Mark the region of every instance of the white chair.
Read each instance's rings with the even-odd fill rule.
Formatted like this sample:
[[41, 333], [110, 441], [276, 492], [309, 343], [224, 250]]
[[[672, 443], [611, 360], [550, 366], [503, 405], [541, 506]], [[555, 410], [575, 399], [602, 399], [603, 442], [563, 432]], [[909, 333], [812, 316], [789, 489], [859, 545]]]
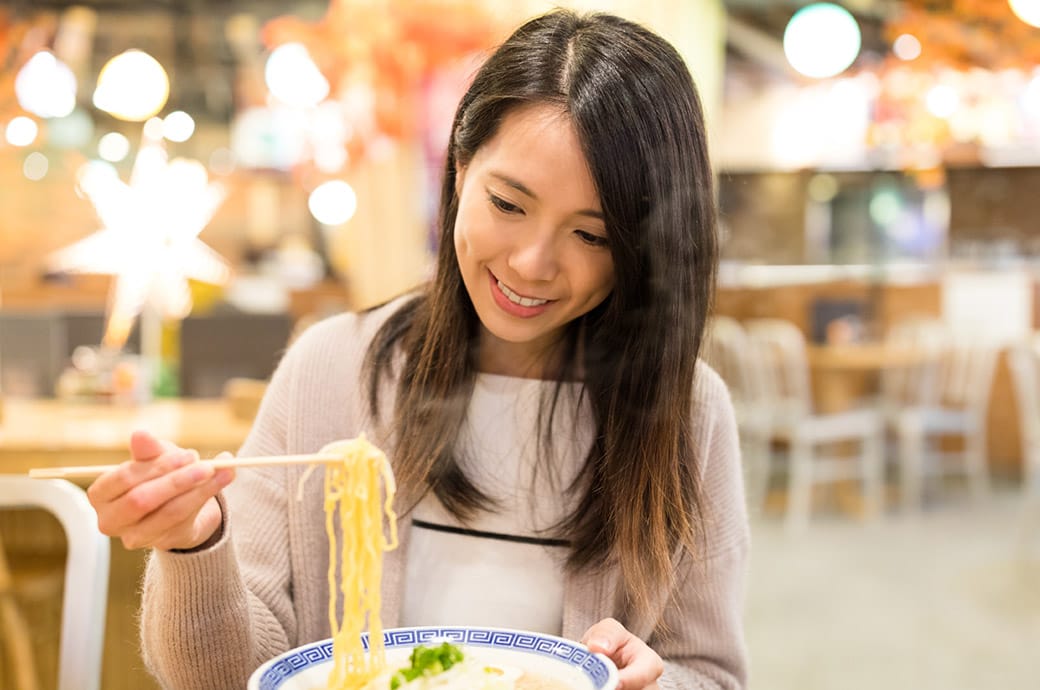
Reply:
[[1040, 521], [1040, 331], [1030, 341], [1014, 346], [1009, 353], [1009, 364], [1016, 394], [1023, 461], [1023, 472], [1022, 481], [1024, 497], [1024, 516], [1023, 521], [1024, 533], [1032, 532]]
[[703, 352], [705, 361], [716, 371], [727, 385], [735, 410], [740, 437], [749, 510], [756, 512], [761, 510], [765, 502], [770, 476], [771, 436], [769, 410], [763, 395], [762, 373], [754, 358], [750, 357], [747, 336], [739, 321], [725, 315], [714, 315], [707, 328]]
[[[789, 447], [787, 527], [795, 530], [807, 524], [811, 510], [812, 488], [814, 484], [856, 479], [861, 481], [865, 517], [878, 515], [883, 505], [884, 479], [884, 423], [880, 414], [875, 408], [820, 414], [814, 409], [805, 337], [801, 330], [792, 323], [778, 319], [754, 319], [745, 323], [751, 357], [763, 371], [764, 397], [770, 411], [770, 432], [773, 437], [783, 439]], [[827, 448], [842, 447], [854, 444], [854, 454], [827, 452]]]
[[[989, 475], [987, 461], [987, 421], [989, 400], [998, 354], [997, 348], [980, 340], [947, 337], [947, 343], [933, 352], [939, 358], [923, 365], [928, 370], [917, 400], [910, 400], [891, 415], [898, 446], [902, 506], [909, 512], [918, 510], [922, 506], [926, 480], [962, 473], [967, 478], [972, 496], [978, 502], [989, 493]], [[952, 450], [943, 444], [954, 438], [960, 438], [961, 448]]]
[[102, 652], [104, 636], [110, 554], [110, 540], [98, 531], [96, 515], [83, 490], [66, 480], [38, 480], [18, 475], [0, 475], [0, 509], [19, 508], [39, 508], [50, 512], [57, 518], [65, 531], [68, 547], [65, 570], [62, 607], [57, 690], [97, 690], [100, 686]]

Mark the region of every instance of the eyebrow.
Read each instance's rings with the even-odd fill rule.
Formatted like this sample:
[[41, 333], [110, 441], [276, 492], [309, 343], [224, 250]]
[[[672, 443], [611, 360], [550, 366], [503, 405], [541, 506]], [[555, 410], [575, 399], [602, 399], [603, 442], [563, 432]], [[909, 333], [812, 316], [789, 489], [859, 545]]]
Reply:
[[[488, 175], [493, 178], [529, 197], [533, 199], [538, 199], [537, 195], [525, 185], [516, 179], [502, 173], [494, 171], [489, 171]], [[575, 212], [576, 215], [581, 215], [591, 217], [600, 220], [604, 220], [604, 214], [600, 211], [592, 209], [583, 209]]]

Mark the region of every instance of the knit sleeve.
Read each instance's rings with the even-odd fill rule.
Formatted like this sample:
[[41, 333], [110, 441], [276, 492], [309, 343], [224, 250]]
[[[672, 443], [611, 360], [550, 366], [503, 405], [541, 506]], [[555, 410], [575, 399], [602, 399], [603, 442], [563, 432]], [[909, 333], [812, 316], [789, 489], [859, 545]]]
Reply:
[[743, 624], [746, 572], [749, 553], [750, 535], [744, 492], [737, 430], [733, 408], [726, 387], [715, 373], [704, 364], [698, 368], [698, 382], [695, 397], [695, 429], [698, 460], [701, 464], [702, 503], [706, 529], [703, 555], [683, 559], [677, 578], [678, 586], [650, 645], [665, 659], [665, 672], [659, 683], [662, 689], [684, 689], [739, 690], [746, 687], [748, 670]]
[[[152, 552], [145, 571], [141, 617], [141, 637], [145, 664], [165, 689], [202, 688], [213, 690], [245, 687], [249, 675], [262, 662], [289, 649], [296, 641], [296, 625], [292, 595], [284, 468], [240, 469], [235, 480], [219, 498], [224, 518], [223, 535], [210, 549], [189, 553]], [[315, 327], [290, 348], [273, 375], [248, 438], [240, 450], [240, 455], [266, 455], [286, 453], [289, 445], [288, 432], [297, 405], [299, 370], [307, 367], [323, 331]]]

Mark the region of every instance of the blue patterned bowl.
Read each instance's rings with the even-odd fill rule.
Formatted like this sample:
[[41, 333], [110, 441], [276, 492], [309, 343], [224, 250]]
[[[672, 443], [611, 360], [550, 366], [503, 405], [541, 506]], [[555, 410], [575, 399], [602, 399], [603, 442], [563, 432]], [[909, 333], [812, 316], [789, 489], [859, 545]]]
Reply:
[[[404, 665], [413, 647], [447, 640], [461, 646], [488, 663], [510, 666], [559, 681], [570, 690], [614, 690], [618, 683], [618, 672], [613, 663], [603, 655], [592, 653], [581, 644], [555, 636], [509, 629], [464, 627], [421, 627], [389, 629], [383, 632], [389, 666]], [[250, 677], [247, 690], [322, 690], [332, 666], [332, 640], [323, 640], [298, 647], [264, 663]], [[361, 636], [366, 650], [368, 645], [367, 633]]]

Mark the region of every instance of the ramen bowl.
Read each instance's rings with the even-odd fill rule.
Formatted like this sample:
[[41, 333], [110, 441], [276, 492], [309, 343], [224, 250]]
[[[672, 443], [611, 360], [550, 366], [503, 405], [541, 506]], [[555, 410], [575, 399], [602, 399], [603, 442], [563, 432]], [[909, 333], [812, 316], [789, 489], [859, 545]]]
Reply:
[[[499, 628], [465, 627], [411, 627], [384, 630], [384, 640], [388, 668], [405, 666], [413, 648], [420, 644], [433, 645], [448, 641], [462, 648], [463, 653], [486, 664], [517, 669], [536, 677], [561, 690], [614, 690], [618, 684], [618, 672], [613, 663], [605, 656], [591, 652], [581, 644], [552, 635]], [[267, 661], [254, 672], [248, 682], [247, 690], [324, 690], [333, 663], [331, 639], [303, 645]], [[361, 640], [368, 649], [368, 635], [364, 633]]]

